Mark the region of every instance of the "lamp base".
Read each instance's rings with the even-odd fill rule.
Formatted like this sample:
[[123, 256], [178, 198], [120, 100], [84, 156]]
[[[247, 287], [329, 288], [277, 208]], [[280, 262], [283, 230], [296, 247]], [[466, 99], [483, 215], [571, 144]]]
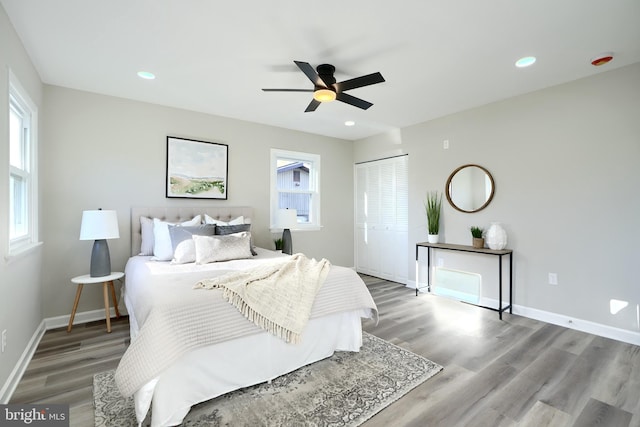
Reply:
[[292, 253], [292, 240], [291, 236], [290, 229], [284, 229], [283, 232], [282, 241], [283, 239], [282, 248], [282, 253], [291, 255]]
[[102, 239], [100, 240], [95, 240], [92, 251], [90, 269], [90, 277], [101, 277], [110, 275], [111, 273], [110, 257], [108, 245], [106, 239]]

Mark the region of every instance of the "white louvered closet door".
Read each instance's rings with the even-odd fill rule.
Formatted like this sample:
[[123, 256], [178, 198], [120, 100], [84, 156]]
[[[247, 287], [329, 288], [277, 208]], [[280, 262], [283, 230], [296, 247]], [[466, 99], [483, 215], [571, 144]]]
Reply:
[[408, 237], [408, 156], [401, 156], [392, 158], [359, 164], [355, 165], [356, 222], [355, 226], [356, 250], [356, 268], [358, 272], [407, 284], [408, 276], [407, 241]]

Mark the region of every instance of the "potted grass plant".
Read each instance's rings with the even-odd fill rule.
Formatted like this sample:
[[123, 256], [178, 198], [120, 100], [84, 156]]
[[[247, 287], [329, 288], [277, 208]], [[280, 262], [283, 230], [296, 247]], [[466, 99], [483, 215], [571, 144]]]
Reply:
[[482, 228], [476, 226], [472, 226], [470, 229], [472, 236], [472, 244], [474, 248], [483, 248], [484, 246], [484, 239], [483, 235], [484, 231]]
[[275, 250], [277, 251], [281, 251], [283, 246], [283, 239], [281, 238], [276, 238], [275, 240], [274, 238]]
[[435, 191], [431, 192], [428, 192], [424, 205], [427, 218], [428, 232], [428, 243], [438, 243], [440, 218], [442, 203], [442, 194]]

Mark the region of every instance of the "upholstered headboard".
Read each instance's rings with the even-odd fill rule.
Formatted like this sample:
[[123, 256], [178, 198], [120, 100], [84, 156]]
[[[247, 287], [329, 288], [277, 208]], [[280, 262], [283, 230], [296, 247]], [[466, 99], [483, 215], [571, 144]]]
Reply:
[[170, 222], [180, 222], [189, 220], [198, 214], [202, 215], [206, 214], [215, 219], [225, 222], [243, 215], [247, 223], [253, 217], [253, 209], [250, 207], [202, 207], [132, 207], [131, 212], [131, 255], [134, 256], [140, 253], [141, 245], [141, 228], [140, 217], [156, 218]]

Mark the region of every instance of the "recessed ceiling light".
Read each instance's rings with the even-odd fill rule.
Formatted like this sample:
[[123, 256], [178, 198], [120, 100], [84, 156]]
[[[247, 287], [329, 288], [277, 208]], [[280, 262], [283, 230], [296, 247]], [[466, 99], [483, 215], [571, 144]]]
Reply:
[[347, 120], [349, 121], [345, 121], [344, 125], [347, 126], [354, 126], [355, 124], [355, 122], [351, 120]]
[[532, 65], [536, 62], [536, 58], [532, 56], [527, 56], [529, 57], [525, 57], [521, 58], [515, 62], [515, 66], [519, 68], [522, 68], [527, 67]]
[[151, 80], [155, 79], [156, 77], [153, 73], [146, 71], [140, 71], [136, 74], [141, 78]]

